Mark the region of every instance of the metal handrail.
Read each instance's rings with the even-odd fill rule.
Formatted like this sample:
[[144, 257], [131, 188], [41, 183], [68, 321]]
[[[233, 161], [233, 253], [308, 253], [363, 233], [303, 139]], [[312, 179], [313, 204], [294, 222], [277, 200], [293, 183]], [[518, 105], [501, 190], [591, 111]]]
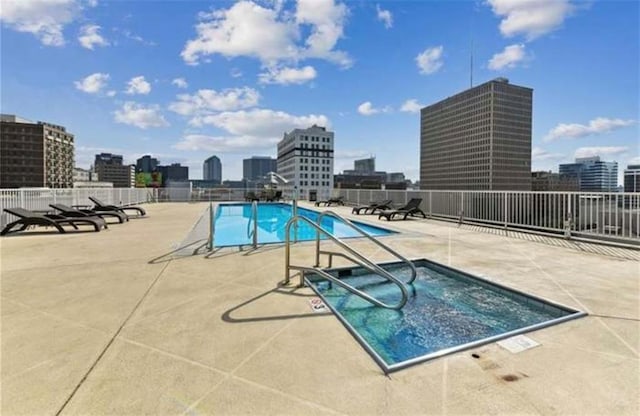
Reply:
[[[388, 252], [409, 266], [411, 270], [411, 277], [408, 283], [413, 283], [417, 277], [417, 270], [413, 262], [409, 260], [388, 246], [384, 244], [374, 237], [370, 235], [347, 219], [332, 211], [329, 210], [321, 212], [315, 221], [320, 227], [322, 219], [326, 216], [332, 216], [340, 220], [359, 233], [384, 250]], [[336, 255], [341, 255], [345, 257], [342, 253], [333, 252], [320, 250], [320, 237], [318, 232], [316, 235], [316, 267], [320, 267], [320, 254], [329, 254], [331, 263], [331, 256]]]
[[[312, 272], [326, 279], [335, 283], [350, 292], [370, 302], [375, 305], [389, 309], [400, 309], [406, 304], [408, 297], [408, 293], [404, 283], [354, 249], [345, 244], [344, 242], [308, 218], [301, 216], [293, 216], [287, 223], [285, 229], [285, 278], [283, 282], [286, 286], [290, 281], [290, 269], [301, 270], [301, 275], [300, 286], [304, 286], [304, 272]], [[290, 265], [290, 236], [291, 226], [301, 220], [305, 222], [315, 229], [318, 236], [321, 232], [341, 247], [357, 258], [354, 262], [397, 285], [401, 291], [402, 297], [399, 303], [392, 306], [380, 301], [318, 268], [302, 266]]]
[[208, 251], [212, 251], [213, 249], [214, 244], [215, 226], [215, 222], [213, 210], [213, 204], [214, 203], [210, 202], [209, 209], [209, 235], [207, 243], [207, 247]]
[[[258, 241], [257, 228], [258, 223], [257, 220], [258, 211], [257, 206], [257, 201], [252, 201], [252, 207], [251, 216], [247, 224], [247, 237], [252, 239], [252, 244], [253, 248], [257, 248]], [[253, 219], [253, 227], [251, 230], [251, 223]]]

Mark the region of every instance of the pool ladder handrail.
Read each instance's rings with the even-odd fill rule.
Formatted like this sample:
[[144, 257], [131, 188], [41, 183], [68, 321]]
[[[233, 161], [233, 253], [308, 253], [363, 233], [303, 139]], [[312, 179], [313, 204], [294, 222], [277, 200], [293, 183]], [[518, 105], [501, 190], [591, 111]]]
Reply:
[[[414, 264], [409, 260], [394, 250], [366, 232], [362, 229], [354, 224], [349, 220], [330, 210], [325, 210], [319, 214], [316, 220], [316, 223], [321, 226], [322, 219], [327, 216], [331, 216], [342, 221], [351, 228], [365, 237], [378, 246], [403, 262], [411, 269], [411, 277], [407, 283], [410, 284], [414, 282], [417, 277], [417, 270]], [[333, 256], [339, 256], [347, 259], [353, 261], [351, 258], [343, 253], [330, 251], [324, 251], [320, 250], [320, 237], [319, 233], [316, 233], [316, 262], [315, 267], [320, 267], [320, 254], [325, 254], [329, 256], [328, 268], [332, 266], [332, 260]]]
[[[251, 215], [247, 224], [247, 237], [252, 239], [252, 246], [254, 249], [257, 248], [258, 242], [258, 238], [257, 227], [258, 223], [257, 219], [258, 215], [257, 201], [253, 200], [251, 208]], [[251, 227], [252, 221], [253, 219], [253, 227]]]
[[[408, 297], [408, 293], [404, 283], [354, 249], [350, 247], [341, 240], [315, 222], [305, 217], [296, 215], [287, 222], [285, 229], [285, 278], [282, 284], [287, 285], [290, 281], [290, 269], [298, 270], [301, 272], [300, 287], [304, 286], [304, 272], [314, 273], [327, 280], [364, 299], [377, 306], [389, 309], [400, 309], [406, 304]], [[316, 267], [291, 265], [290, 260], [290, 250], [291, 240], [290, 236], [291, 226], [298, 223], [300, 221], [305, 222], [316, 230], [317, 237], [321, 233], [325, 234], [328, 238], [358, 259], [347, 257], [352, 261], [357, 264], [397, 285], [400, 290], [403, 298], [396, 304], [389, 305], [348, 284], [324, 271]]]

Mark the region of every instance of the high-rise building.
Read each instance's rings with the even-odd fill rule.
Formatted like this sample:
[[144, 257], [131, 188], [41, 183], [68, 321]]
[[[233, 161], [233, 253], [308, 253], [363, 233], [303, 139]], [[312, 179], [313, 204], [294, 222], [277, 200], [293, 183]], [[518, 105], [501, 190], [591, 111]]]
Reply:
[[575, 178], [578, 182], [580, 191], [593, 192], [616, 192], [618, 184], [618, 166], [617, 162], [607, 162], [601, 161], [599, 155], [594, 157], [576, 158], [575, 163], [563, 164], [559, 164], [559, 169], [560, 175], [565, 175], [568, 177]]
[[276, 172], [277, 168], [277, 160], [273, 158], [269, 157], [259, 156], [252, 156], [251, 158], [243, 160], [243, 180], [258, 180], [263, 178], [267, 173], [272, 172]]
[[146, 155], [136, 160], [136, 172], [141, 173], [150, 173], [156, 171], [158, 166], [160, 162], [156, 158], [152, 158], [150, 155]]
[[566, 175], [562, 175], [548, 171], [537, 171], [532, 173], [532, 191], [579, 191], [579, 184], [577, 178]]
[[482, 190], [531, 190], [532, 89], [511, 84], [506, 78], [498, 78], [462, 92], [421, 109], [420, 140], [420, 181], [422, 189]]
[[73, 186], [74, 150], [74, 135], [66, 131], [66, 127], [43, 122], [34, 123], [14, 115], [1, 114], [0, 119], [0, 188], [33, 187], [68, 188]]
[[220, 184], [222, 180], [222, 168], [220, 159], [216, 156], [212, 156], [204, 161], [203, 166], [203, 179], [208, 181], [212, 181]]
[[358, 173], [371, 173], [375, 172], [375, 157], [371, 157], [369, 158], [357, 160], [354, 161], [354, 170]]
[[277, 173], [289, 181], [289, 186], [293, 186], [297, 189], [299, 197], [303, 199], [324, 199], [330, 197], [334, 180], [333, 171], [334, 133], [314, 124], [311, 128], [303, 129], [295, 129], [289, 133], [285, 133], [283, 139], [277, 144]]
[[188, 166], [183, 166], [179, 163], [174, 163], [167, 166], [158, 166], [157, 168], [159, 172], [161, 172], [163, 186], [169, 181], [188, 181], [189, 177], [189, 170]]
[[117, 155], [109, 153], [102, 153], [95, 156], [94, 169], [101, 181], [108, 182], [112, 182], [114, 187], [135, 187], [135, 165], [124, 165], [122, 155]]
[[640, 192], [640, 164], [633, 165], [628, 165], [624, 172], [624, 192]]

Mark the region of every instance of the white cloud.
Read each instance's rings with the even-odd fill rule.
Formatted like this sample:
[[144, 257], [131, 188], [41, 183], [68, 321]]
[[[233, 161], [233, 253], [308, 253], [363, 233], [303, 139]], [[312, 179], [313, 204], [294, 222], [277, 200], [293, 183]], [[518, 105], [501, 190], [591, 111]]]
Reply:
[[393, 25], [393, 17], [390, 11], [388, 10], [381, 9], [379, 5], [376, 5], [377, 17], [378, 20], [383, 22], [385, 27], [385, 28], [390, 29]]
[[637, 122], [634, 120], [612, 119], [601, 117], [599, 117], [592, 120], [586, 125], [575, 123], [566, 124], [564, 123], [559, 124], [550, 130], [544, 138], [544, 141], [547, 142], [561, 138], [576, 138], [609, 132], [617, 129], [631, 126]]
[[380, 111], [378, 110], [373, 108], [372, 103], [368, 101], [359, 105], [357, 109], [358, 113], [368, 116], [376, 113]]
[[108, 81], [110, 77], [109, 74], [103, 73], [95, 73], [86, 77], [79, 81], [74, 82], [76, 88], [86, 93], [92, 94], [96, 94], [100, 92], [106, 86]]
[[284, 112], [267, 109], [256, 109], [247, 111], [225, 112], [213, 115], [198, 117], [194, 125], [211, 125], [226, 131], [229, 135], [213, 136], [198, 134], [191, 134], [184, 137], [173, 147], [183, 150], [203, 150], [225, 152], [232, 152], [240, 150], [272, 148], [282, 137], [283, 133], [296, 128], [307, 128], [314, 124], [330, 128], [330, 123], [327, 117], [323, 115], [316, 115], [296, 116]]
[[267, 71], [259, 74], [259, 82], [265, 84], [280, 84], [284, 85], [291, 84], [302, 84], [316, 78], [317, 74], [315, 69], [311, 66], [306, 66], [302, 68], [282, 67], [276, 67], [268, 68]]
[[131, 125], [144, 129], [151, 127], [167, 127], [169, 124], [160, 113], [160, 108], [156, 105], [145, 106], [134, 102], [125, 102], [120, 110], [114, 111], [115, 121], [119, 123]]
[[[208, 13], [200, 13], [200, 22], [195, 26], [197, 37], [187, 42], [181, 53], [183, 60], [188, 64], [198, 64], [201, 59], [209, 55], [218, 54], [228, 57], [248, 56], [259, 59], [264, 65], [271, 66], [283, 61], [294, 62], [306, 58], [318, 58], [328, 60], [347, 67], [352, 63], [346, 52], [334, 50], [335, 44], [343, 35], [343, 28], [348, 10], [344, 4], [337, 4], [332, 0], [298, 0], [295, 13], [284, 11], [281, 4], [275, 1], [273, 8], [265, 7], [249, 0], [241, 0], [232, 5], [229, 9], [218, 9]], [[306, 39], [300, 35], [308, 32]]]
[[249, 150], [266, 149], [271, 148], [279, 142], [279, 138], [265, 138], [246, 136], [213, 136], [198, 134], [191, 134], [185, 136], [177, 143], [173, 147], [179, 150], [188, 150], [193, 151], [202, 150], [211, 152], [230, 153], [238, 152], [245, 153]]
[[83, 47], [92, 50], [94, 49], [94, 46], [108, 46], [109, 42], [99, 34], [101, 27], [97, 25], [84, 25], [80, 30], [80, 34], [78, 40]]
[[106, 95], [109, 97], [113, 97], [117, 94], [115, 90], [110, 90], [106, 92]]
[[131, 95], [137, 94], [141, 94], [146, 95], [151, 91], [151, 85], [146, 81], [144, 76], [138, 76], [133, 78], [128, 82], [128, 86], [125, 93]]
[[603, 147], [583, 147], [576, 149], [574, 156], [576, 158], [591, 157], [595, 156], [608, 157], [615, 157], [627, 152], [629, 149], [628, 147], [620, 146], [605, 146]]
[[227, 131], [231, 134], [241, 136], [264, 137], [276, 137], [280, 139], [285, 131], [289, 131], [295, 128], [307, 128], [314, 124], [321, 126], [330, 127], [328, 118], [323, 115], [318, 115], [296, 116], [280, 111], [276, 111], [268, 109], [254, 109], [246, 111], [224, 112], [218, 114], [199, 117], [196, 117], [191, 124], [196, 126], [207, 125], [212, 125]]
[[574, 11], [575, 7], [571, 4], [570, 0], [488, 0], [488, 4], [491, 5], [494, 14], [502, 18], [499, 27], [502, 34], [506, 37], [510, 37], [521, 34], [525, 36], [528, 40], [532, 40], [538, 37], [551, 32], [561, 26], [565, 19]]
[[383, 113], [390, 112], [391, 108], [387, 106], [388, 107], [380, 108], [374, 108], [371, 102], [367, 101], [359, 105], [357, 109], [358, 113], [362, 115], [368, 116], [379, 113]]
[[179, 88], [187, 88], [188, 86], [188, 84], [184, 78], [176, 78], [172, 80], [172, 84], [178, 87]]
[[250, 1], [239, 1], [228, 9], [219, 9], [207, 14], [201, 14], [201, 21], [196, 26], [197, 37], [187, 42], [181, 54], [185, 62], [189, 64], [197, 64], [202, 57], [214, 54], [220, 54], [227, 57], [248, 56], [257, 58], [264, 62], [276, 61], [287, 58], [294, 58], [296, 54], [296, 47], [294, 42], [296, 35], [296, 28], [293, 22], [280, 20], [278, 14], [275, 10], [263, 7]]
[[489, 61], [488, 68], [492, 70], [501, 70], [505, 68], [511, 69], [516, 67], [520, 63], [526, 60], [525, 44], [514, 44], [505, 47], [505, 48], [502, 52], [494, 54], [493, 56]]
[[225, 111], [241, 109], [253, 107], [257, 105], [260, 99], [260, 93], [254, 89], [246, 87], [240, 88], [226, 89], [219, 92], [211, 89], [205, 89], [197, 91], [194, 95], [184, 94], [177, 95], [178, 100], [168, 105], [170, 110], [182, 115], [188, 116], [209, 114], [215, 111]]
[[551, 160], [558, 160], [564, 158], [565, 156], [564, 154], [556, 153], [552, 153], [548, 151], [538, 147], [534, 147], [532, 150], [532, 160], [538, 161]]
[[242, 76], [243, 75], [242, 71], [238, 68], [232, 68], [230, 72], [230, 76], [234, 78], [238, 78]]
[[415, 58], [421, 74], [431, 74], [437, 72], [441, 68], [443, 64], [442, 60], [443, 46], [439, 46], [435, 47], [431, 47], [426, 49]]
[[419, 103], [416, 99], [409, 99], [404, 102], [400, 108], [400, 111], [404, 112], [417, 113], [419, 112], [424, 105]]
[[[25, 0], [7, 1], [3, 0], [0, 9], [0, 20], [10, 28], [19, 32], [30, 33], [37, 37], [42, 44], [49, 46], [61, 46], [65, 44], [63, 32], [64, 27], [80, 16], [84, 6], [80, 0]], [[85, 4], [91, 8], [96, 5], [90, 2]]]
[[337, 3], [333, 0], [298, 0], [295, 17], [298, 25], [310, 25], [311, 32], [305, 42], [307, 48], [302, 53], [303, 57], [322, 58], [337, 63], [344, 67], [350, 67], [352, 62], [348, 54], [342, 51], [333, 50], [338, 40], [343, 37], [343, 30], [348, 12], [346, 5]]

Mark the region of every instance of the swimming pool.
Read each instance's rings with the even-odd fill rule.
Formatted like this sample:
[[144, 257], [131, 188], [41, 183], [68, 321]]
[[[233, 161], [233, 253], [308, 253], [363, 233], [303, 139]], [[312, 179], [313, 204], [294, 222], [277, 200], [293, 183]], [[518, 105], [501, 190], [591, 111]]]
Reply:
[[[252, 205], [248, 202], [238, 204], [221, 204], [217, 207], [215, 218], [214, 247], [221, 247], [247, 245], [252, 244], [252, 238], [249, 232], [252, 228]], [[285, 227], [287, 222], [292, 216], [292, 206], [284, 203], [259, 203], [257, 216], [258, 244], [285, 242]], [[362, 236], [339, 219], [327, 216], [322, 219], [322, 227], [329, 232], [339, 238], [361, 237]], [[297, 228], [297, 241], [316, 240], [316, 231], [307, 224], [300, 222]], [[356, 225], [372, 236], [381, 236], [393, 234], [396, 232], [354, 221]], [[298, 207], [298, 214], [308, 218], [315, 222], [320, 212]], [[292, 226], [291, 236], [293, 239], [296, 232]], [[323, 239], [327, 237], [320, 235]]]
[[[408, 286], [410, 296], [405, 306], [400, 311], [378, 307], [314, 274], [308, 274], [306, 280], [384, 370], [390, 372], [424, 361], [579, 317], [585, 313], [508, 288], [455, 269], [424, 259], [414, 261], [418, 273], [415, 282]], [[400, 299], [400, 292], [396, 286], [360, 267], [325, 270], [331, 274], [386, 303], [394, 303]], [[388, 263], [381, 266], [403, 281], [409, 281], [410, 269], [405, 263]]]

